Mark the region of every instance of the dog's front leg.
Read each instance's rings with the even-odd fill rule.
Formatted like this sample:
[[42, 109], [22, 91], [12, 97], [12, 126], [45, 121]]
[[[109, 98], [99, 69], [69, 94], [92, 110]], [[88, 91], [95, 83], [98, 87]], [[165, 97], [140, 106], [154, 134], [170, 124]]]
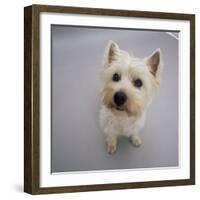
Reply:
[[111, 154], [112, 154], [116, 151], [117, 147], [117, 136], [111, 135], [106, 135], [106, 148], [108, 153]]
[[139, 135], [140, 134], [134, 133], [136, 134], [132, 134], [130, 138], [131, 141], [134, 146], [139, 147], [142, 143], [142, 141]]

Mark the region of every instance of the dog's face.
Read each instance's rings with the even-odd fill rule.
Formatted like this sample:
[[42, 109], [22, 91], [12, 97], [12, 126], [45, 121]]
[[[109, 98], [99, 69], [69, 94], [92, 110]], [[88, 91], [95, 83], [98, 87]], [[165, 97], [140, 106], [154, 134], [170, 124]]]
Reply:
[[112, 41], [110, 41], [106, 49], [105, 56], [103, 64], [101, 77], [102, 85], [101, 91], [102, 103], [114, 113], [118, 115], [125, 114], [129, 116], [140, 116], [145, 110], [151, 101], [152, 97], [158, 89], [160, 84], [160, 50], [156, 50], [149, 56], [143, 59], [132, 57], [126, 52], [120, 49], [117, 44]]

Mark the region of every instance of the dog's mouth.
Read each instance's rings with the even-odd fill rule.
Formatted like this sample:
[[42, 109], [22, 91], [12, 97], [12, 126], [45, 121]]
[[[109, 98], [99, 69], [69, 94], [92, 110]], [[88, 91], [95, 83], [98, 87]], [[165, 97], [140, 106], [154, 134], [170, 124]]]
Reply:
[[108, 108], [111, 109], [112, 112], [120, 114], [127, 114], [129, 116], [133, 115], [132, 114], [125, 105], [123, 106], [118, 106], [114, 104], [110, 104]]
[[110, 108], [118, 111], [122, 111], [120, 112], [125, 111], [126, 111], [126, 108], [123, 106], [124, 107], [115, 105], [112, 104], [110, 107], [112, 107]]
[[122, 107], [115, 106], [114, 108], [119, 111], [124, 111], [126, 110]]

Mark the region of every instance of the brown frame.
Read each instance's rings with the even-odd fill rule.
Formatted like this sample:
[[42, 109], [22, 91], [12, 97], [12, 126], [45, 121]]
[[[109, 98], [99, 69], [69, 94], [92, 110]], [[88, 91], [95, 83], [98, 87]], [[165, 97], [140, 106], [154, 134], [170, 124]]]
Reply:
[[[189, 14], [165, 13], [157, 12], [116, 10], [106, 9], [71, 7], [40, 5], [33, 5], [24, 8], [24, 191], [31, 194], [61, 193], [64, 192], [73, 192], [92, 191], [118, 189], [138, 188], [157, 187], [165, 186], [188, 185], [195, 184], [195, 15]], [[190, 23], [190, 178], [188, 179], [179, 180], [140, 182], [107, 184], [93, 185], [77, 186], [55, 187], [41, 188], [39, 182], [40, 173], [39, 166], [40, 159], [39, 138], [39, 123], [40, 113], [39, 92], [40, 88], [39, 75], [40, 71], [39, 66], [40, 57], [39, 50], [39, 45], [40, 41], [39, 34], [39, 18], [41, 12], [72, 13], [83, 14], [98, 15], [121, 16], [129, 17], [156, 18], [180, 20], [188, 20]]]

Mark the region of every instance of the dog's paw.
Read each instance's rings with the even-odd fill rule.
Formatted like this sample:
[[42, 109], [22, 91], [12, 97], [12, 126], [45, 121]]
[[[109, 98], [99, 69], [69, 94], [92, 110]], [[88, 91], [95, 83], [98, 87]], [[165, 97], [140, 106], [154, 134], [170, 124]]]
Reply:
[[117, 146], [116, 144], [107, 144], [107, 152], [110, 154], [112, 154], [116, 152]]
[[142, 142], [141, 138], [137, 135], [134, 135], [131, 137], [131, 141], [134, 146], [139, 147], [142, 143]]

